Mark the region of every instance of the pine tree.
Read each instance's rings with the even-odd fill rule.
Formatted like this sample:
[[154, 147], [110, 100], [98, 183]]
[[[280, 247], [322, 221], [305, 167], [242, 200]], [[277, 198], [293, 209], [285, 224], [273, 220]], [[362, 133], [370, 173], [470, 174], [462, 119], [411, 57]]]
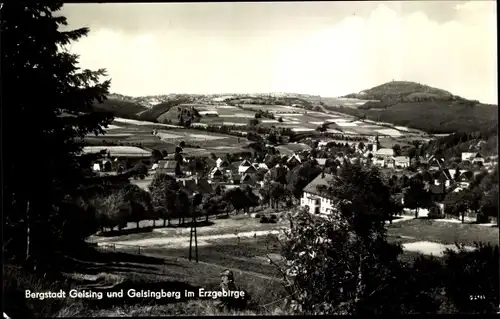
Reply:
[[15, 259], [30, 259], [40, 261], [42, 257], [49, 258], [51, 252], [70, 248], [76, 242], [81, 242], [90, 230], [85, 228], [75, 207], [76, 198], [81, 198], [81, 189], [86, 177], [87, 167], [82, 166], [79, 155], [83, 146], [83, 137], [90, 133], [99, 134], [112, 120], [112, 115], [92, 112], [93, 104], [104, 100], [110, 85], [109, 81], [100, 82], [100, 77], [105, 75], [105, 70], [92, 71], [78, 69], [78, 56], [69, 52], [67, 45], [88, 34], [89, 30], [85, 28], [69, 31], [61, 31], [59, 27], [67, 25], [66, 18], [55, 13], [62, 8], [63, 3], [58, 1], [47, 1], [43, 3], [23, 3], [13, 2], [5, 3], [2, 9], [1, 25], [2, 45], [1, 75], [3, 87], [2, 108], [6, 119], [3, 124], [4, 131], [12, 133], [4, 136], [4, 236], [7, 242], [3, 245], [6, 256]]

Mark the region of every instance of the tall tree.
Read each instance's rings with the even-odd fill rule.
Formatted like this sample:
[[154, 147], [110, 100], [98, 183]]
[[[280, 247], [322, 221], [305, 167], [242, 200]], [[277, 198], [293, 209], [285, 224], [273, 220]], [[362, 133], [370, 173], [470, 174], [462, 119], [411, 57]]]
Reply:
[[151, 197], [152, 209], [156, 211], [162, 217], [164, 221], [163, 226], [167, 226], [167, 222], [169, 225], [171, 218], [175, 215], [176, 211], [176, 207], [175, 203], [177, 194], [177, 190], [179, 189], [178, 185], [175, 179], [167, 174], [160, 173], [155, 175], [149, 187]]
[[[45, 3], [25, 3], [11, 2], [3, 4], [1, 29], [2, 39], [1, 75], [2, 81], [2, 105], [4, 117], [10, 119], [3, 122], [3, 130], [12, 132], [18, 129], [16, 121], [23, 119], [23, 135], [36, 137], [36, 142], [29, 149], [20, 144], [15, 135], [5, 135], [3, 140], [4, 162], [4, 237], [10, 241], [4, 248], [6, 255], [15, 259], [31, 257], [35, 261], [44, 258], [47, 262], [52, 252], [70, 249], [75, 242], [82, 242], [84, 238], [78, 237], [74, 229], [86, 227], [80, 223], [67, 204], [81, 191], [81, 186], [86, 179], [85, 170], [79, 163], [79, 155], [82, 150], [84, 137], [88, 134], [104, 134], [103, 128], [113, 120], [110, 114], [92, 112], [94, 103], [103, 101], [108, 91], [110, 81], [100, 82], [101, 76], [105, 75], [105, 70], [92, 71], [78, 69], [78, 56], [67, 51], [69, 44], [88, 34], [89, 30], [85, 28], [69, 31], [61, 31], [59, 27], [67, 25], [65, 17], [55, 14], [64, 4], [58, 0]], [[37, 159], [37, 169], [25, 169], [32, 166], [32, 155], [40, 154]], [[19, 90], [29, 90], [28, 94], [19, 94]], [[89, 229], [88, 234], [94, 231]]]
[[418, 218], [418, 212], [420, 208], [427, 208], [430, 206], [431, 200], [430, 192], [426, 189], [424, 184], [421, 179], [414, 178], [409, 181], [409, 188], [405, 189], [404, 196], [404, 206], [411, 209], [415, 209], [415, 218]]

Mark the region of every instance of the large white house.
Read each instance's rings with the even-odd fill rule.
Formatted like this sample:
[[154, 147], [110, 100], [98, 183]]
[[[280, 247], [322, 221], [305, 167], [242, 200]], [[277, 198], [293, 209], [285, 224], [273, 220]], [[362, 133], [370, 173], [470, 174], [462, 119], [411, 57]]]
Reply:
[[328, 187], [333, 180], [333, 175], [329, 174], [321, 173], [312, 181], [305, 187], [303, 191], [303, 195], [300, 202], [300, 206], [308, 208], [309, 212], [312, 214], [331, 214], [333, 211], [333, 200], [327, 197], [318, 190], [318, 186], [324, 186]]

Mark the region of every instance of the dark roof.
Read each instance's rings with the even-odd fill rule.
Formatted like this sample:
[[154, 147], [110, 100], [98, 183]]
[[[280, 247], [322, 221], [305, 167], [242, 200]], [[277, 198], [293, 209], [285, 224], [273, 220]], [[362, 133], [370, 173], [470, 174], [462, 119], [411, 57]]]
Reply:
[[189, 195], [192, 195], [194, 193], [198, 193], [202, 195], [211, 194], [213, 193], [213, 189], [210, 183], [205, 179], [198, 179], [197, 181], [194, 179], [190, 179], [188, 180], [184, 180], [179, 182], [179, 186], [183, 189], [188, 192]]
[[460, 176], [460, 180], [463, 181], [470, 181], [473, 177], [473, 172], [469, 171], [465, 171], [467, 172], [463, 172]]
[[246, 173], [253, 173], [257, 171], [257, 170], [254, 166], [250, 166], [243, 172]]
[[210, 174], [217, 175], [215, 174], [219, 175], [222, 175], [223, 173], [219, 168], [215, 167], [212, 170], [211, 168]]
[[251, 166], [251, 163], [249, 161], [245, 159], [245, 160], [242, 161], [239, 166]]
[[317, 177], [310, 182], [304, 189], [304, 193], [305, 192], [313, 194], [320, 195], [318, 190], [318, 186], [326, 186], [328, 187], [332, 181], [333, 181], [334, 177], [332, 174], [328, 174], [320, 173]]
[[158, 168], [162, 169], [166, 169], [168, 170], [170, 169], [175, 170], [176, 167], [178, 163], [175, 161], [165, 160], [162, 160], [158, 161]]

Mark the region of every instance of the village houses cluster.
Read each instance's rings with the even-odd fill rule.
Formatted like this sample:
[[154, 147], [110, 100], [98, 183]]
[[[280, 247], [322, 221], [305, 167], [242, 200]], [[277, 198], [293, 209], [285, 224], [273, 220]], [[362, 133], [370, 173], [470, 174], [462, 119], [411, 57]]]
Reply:
[[[389, 148], [377, 148], [378, 143], [372, 139], [359, 148], [359, 142], [349, 141], [342, 141], [354, 150], [352, 153], [340, 154], [333, 158], [313, 157], [310, 149], [296, 152], [290, 155], [275, 155], [267, 154], [259, 160], [252, 156], [245, 158], [241, 157], [236, 161], [231, 162], [225, 157], [212, 158], [208, 157], [204, 158], [199, 166], [189, 164], [200, 159], [181, 156], [181, 161], [172, 154], [150, 165], [149, 174], [162, 173], [175, 177], [182, 187], [189, 188], [189, 192], [197, 192], [203, 194], [212, 193], [216, 185], [228, 188], [248, 185], [255, 189], [263, 186], [266, 179], [272, 179], [276, 174], [276, 170], [283, 170], [287, 172], [306, 161], [314, 160], [324, 170], [304, 188], [300, 205], [308, 208], [312, 214], [328, 214], [332, 212], [332, 200], [327, 198], [318, 191], [318, 186], [329, 184], [333, 176], [325, 170], [328, 160], [332, 159], [340, 165], [347, 161], [364, 165], [373, 165], [380, 168], [384, 174], [405, 175], [410, 178], [419, 172], [426, 170], [432, 174], [433, 183], [429, 183], [429, 188], [437, 202], [443, 199], [446, 193], [459, 190], [467, 187], [479, 170], [448, 168], [444, 160], [430, 155], [417, 157], [412, 159], [407, 156], [396, 156], [395, 151]], [[114, 163], [123, 158], [142, 160], [147, 156], [151, 156], [150, 152], [142, 154], [120, 154], [108, 154], [107, 158], [93, 164], [94, 171], [107, 170]], [[488, 161], [476, 152], [463, 152], [460, 161], [476, 164], [484, 169], [490, 170], [499, 161], [497, 156], [489, 157]], [[317, 143], [317, 150], [327, 151], [333, 140], [322, 140]], [[418, 170], [411, 172], [407, 169], [413, 165]], [[274, 156], [275, 162], [272, 167], [268, 166]]]

